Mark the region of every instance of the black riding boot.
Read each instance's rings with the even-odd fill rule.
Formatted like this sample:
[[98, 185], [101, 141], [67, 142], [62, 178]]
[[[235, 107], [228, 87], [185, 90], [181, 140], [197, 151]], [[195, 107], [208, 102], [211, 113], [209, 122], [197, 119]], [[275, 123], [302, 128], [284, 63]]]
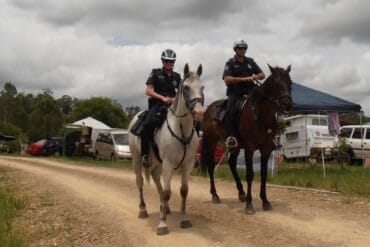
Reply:
[[150, 136], [144, 131], [142, 136], [141, 137], [141, 165], [145, 167], [149, 167], [151, 166], [149, 158], [149, 148]]
[[238, 144], [235, 133], [234, 119], [232, 117], [226, 116], [225, 120], [227, 136], [225, 144], [226, 144], [226, 148], [230, 150], [229, 151], [233, 150], [237, 148]]

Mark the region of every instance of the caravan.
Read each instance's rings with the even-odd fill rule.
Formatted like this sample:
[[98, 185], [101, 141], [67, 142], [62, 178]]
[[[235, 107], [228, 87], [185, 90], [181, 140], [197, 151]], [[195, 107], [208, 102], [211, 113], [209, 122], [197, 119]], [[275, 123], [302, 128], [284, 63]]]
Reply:
[[281, 146], [282, 146], [280, 154], [285, 156], [286, 159], [299, 158], [304, 158], [308, 157], [315, 158], [319, 160], [323, 157], [328, 160], [333, 159], [333, 143], [336, 135], [329, 134], [329, 130], [328, 117], [325, 115], [295, 115], [284, 119], [286, 123], [286, 131], [279, 136]]

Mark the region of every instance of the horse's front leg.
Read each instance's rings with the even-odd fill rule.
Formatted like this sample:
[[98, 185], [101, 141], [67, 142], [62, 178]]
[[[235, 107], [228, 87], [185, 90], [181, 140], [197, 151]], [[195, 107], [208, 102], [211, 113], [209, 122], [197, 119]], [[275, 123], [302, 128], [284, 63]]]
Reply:
[[260, 197], [262, 201], [262, 206], [263, 210], [271, 210], [272, 208], [271, 204], [270, 203], [267, 198], [266, 191], [267, 174], [268, 166], [268, 161], [269, 155], [262, 155], [261, 153], [261, 182], [260, 193]]
[[187, 213], [186, 212], [186, 204], [188, 192], [188, 182], [191, 171], [192, 171], [194, 162], [190, 162], [190, 163], [184, 165], [182, 174], [182, 178], [180, 192], [182, 200], [181, 201], [181, 215], [182, 219], [180, 224], [181, 228], [188, 228], [192, 227], [192, 223]]
[[237, 171], [237, 160], [240, 150], [237, 151], [233, 152], [232, 152], [229, 157], [228, 161], [229, 167], [233, 176], [236, 186], [238, 190], [238, 197], [241, 202], [245, 202], [246, 201], [246, 197], [239, 175]]
[[253, 153], [245, 151], [245, 155], [246, 173], [246, 178], [248, 189], [247, 187], [246, 206], [245, 212], [250, 215], [255, 213], [255, 211], [252, 204], [252, 184], [254, 176], [253, 165]]
[[167, 214], [170, 212], [169, 209], [168, 203], [170, 199], [171, 195], [171, 191], [170, 184], [172, 176], [172, 172], [173, 170], [171, 165], [167, 162], [163, 162], [162, 165], [163, 190], [161, 201], [160, 212], [160, 222], [157, 229], [157, 235], [164, 235], [169, 233], [166, 220]]

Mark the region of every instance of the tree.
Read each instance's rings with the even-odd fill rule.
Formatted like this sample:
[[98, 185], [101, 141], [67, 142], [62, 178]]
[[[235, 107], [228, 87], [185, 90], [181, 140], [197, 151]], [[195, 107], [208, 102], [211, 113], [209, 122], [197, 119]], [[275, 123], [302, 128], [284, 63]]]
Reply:
[[52, 96], [51, 90], [44, 90], [44, 93], [36, 95], [34, 111], [31, 113], [30, 120], [30, 126], [29, 135], [32, 140], [36, 140], [41, 138], [45, 138], [53, 136], [60, 135], [63, 127], [63, 116], [60, 108], [58, 103]]
[[126, 112], [129, 119], [132, 119], [137, 113], [141, 111], [141, 108], [138, 106], [130, 106], [125, 108], [125, 112]]
[[58, 103], [64, 115], [69, 115], [73, 108], [73, 101], [71, 97], [67, 95], [63, 95], [62, 97], [57, 100]]
[[[357, 113], [339, 113], [338, 115], [340, 120], [340, 124], [341, 126], [355, 124], [353, 125], [360, 124], [360, 115]], [[362, 123], [369, 122], [370, 120], [370, 118], [363, 115], [361, 119]]]
[[110, 98], [102, 97], [94, 97], [84, 100], [79, 100], [76, 104], [71, 113], [69, 119], [70, 122], [73, 122], [83, 118], [89, 117], [90, 116], [98, 120], [103, 122], [111, 127], [118, 128], [126, 128], [128, 124], [128, 118], [120, 105], [115, 104]]

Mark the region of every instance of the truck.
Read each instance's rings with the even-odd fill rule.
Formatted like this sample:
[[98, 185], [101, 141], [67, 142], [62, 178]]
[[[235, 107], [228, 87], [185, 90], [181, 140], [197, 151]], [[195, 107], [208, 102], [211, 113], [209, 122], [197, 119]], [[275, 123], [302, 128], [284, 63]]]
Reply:
[[336, 135], [329, 133], [328, 117], [325, 115], [320, 115], [309, 114], [305, 115], [297, 115], [284, 118], [286, 125], [286, 131], [278, 137], [281, 146], [280, 155], [283, 155], [287, 160], [291, 159], [314, 158], [318, 161], [322, 161], [322, 159], [331, 160], [334, 158], [333, 149], [333, 145]]

